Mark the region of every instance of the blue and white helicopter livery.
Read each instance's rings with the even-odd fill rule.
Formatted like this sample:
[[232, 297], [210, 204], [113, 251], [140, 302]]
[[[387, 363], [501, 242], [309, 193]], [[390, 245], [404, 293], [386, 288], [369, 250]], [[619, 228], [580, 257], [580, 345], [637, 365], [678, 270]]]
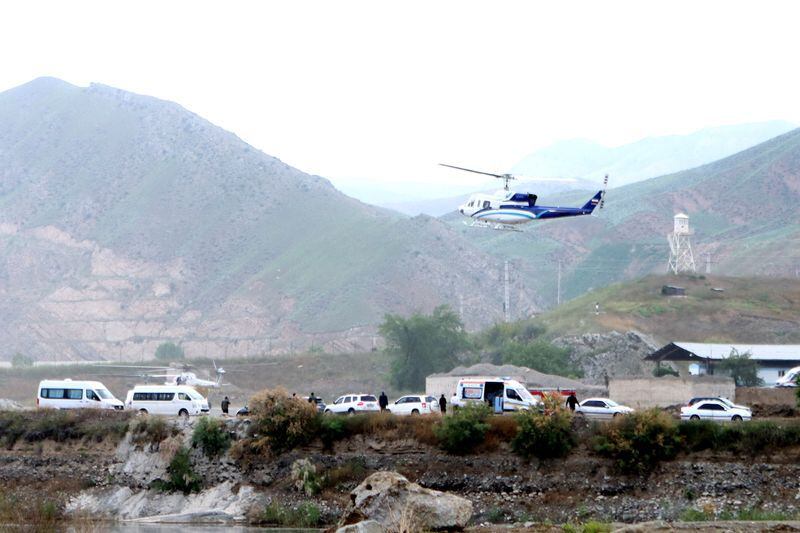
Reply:
[[473, 219], [470, 226], [487, 227], [494, 229], [521, 231], [514, 226], [537, 220], [591, 215], [597, 206], [603, 207], [604, 200], [608, 178], [606, 174], [603, 184], [604, 188], [596, 193], [590, 200], [580, 207], [561, 207], [536, 205], [537, 195], [530, 193], [520, 193], [509, 190], [509, 181], [518, 179], [510, 174], [496, 174], [464, 168], [446, 164], [439, 164], [442, 166], [490, 176], [504, 180], [504, 188], [493, 194], [478, 193], [474, 194], [463, 204], [458, 209], [460, 213]]

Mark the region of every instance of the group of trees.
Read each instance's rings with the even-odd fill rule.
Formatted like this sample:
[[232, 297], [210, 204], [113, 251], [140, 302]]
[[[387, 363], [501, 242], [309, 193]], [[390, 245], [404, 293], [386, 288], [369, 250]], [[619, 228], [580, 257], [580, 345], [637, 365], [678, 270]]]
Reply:
[[408, 317], [390, 314], [386, 316], [379, 329], [386, 342], [386, 350], [392, 356], [391, 381], [397, 387], [403, 389], [419, 388], [424, 386], [426, 377], [432, 373], [449, 371], [460, 363], [474, 363], [480, 360], [524, 366], [548, 373], [573, 375], [580, 376], [580, 370], [573, 365], [569, 357], [569, 350], [556, 347], [541, 339], [542, 330], [529, 324], [519, 325], [497, 325], [482, 335], [472, 338], [468, 335], [459, 317], [450, 307], [442, 305], [436, 308], [431, 315], [416, 313]]

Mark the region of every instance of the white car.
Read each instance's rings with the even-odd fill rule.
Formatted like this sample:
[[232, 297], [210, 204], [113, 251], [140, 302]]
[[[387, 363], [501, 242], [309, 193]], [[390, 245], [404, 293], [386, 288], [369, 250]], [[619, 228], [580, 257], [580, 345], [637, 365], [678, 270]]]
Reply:
[[798, 387], [798, 384], [797, 380], [800, 375], [800, 366], [789, 369], [782, 377], [777, 379], [775, 386], [778, 387]]
[[381, 411], [377, 399], [374, 395], [368, 394], [347, 394], [336, 399], [333, 404], [328, 404], [325, 409], [324, 413], [329, 414], [354, 414], [358, 412], [368, 412]]
[[723, 401], [722, 400], [700, 400], [690, 406], [681, 407], [681, 420], [695, 420], [732, 421], [734, 422], [752, 419], [752, 413], [750, 409], [742, 406], [735, 406]]
[[393, 403], [389, 404], [387, 408], [390, 412], [396, 415], [408, 415], [429, 414], [439, 411], [438, 401], [433, 396], [413, 395], [407, 395], [398, 399]]
[[610, 419], [622, 415], [631, 413], [635, 410], [627, 406], [621, 405], [610, 399], [604, 398], [589, 398], [579, 403], [576, 408], [575, 412], [588, 418]]

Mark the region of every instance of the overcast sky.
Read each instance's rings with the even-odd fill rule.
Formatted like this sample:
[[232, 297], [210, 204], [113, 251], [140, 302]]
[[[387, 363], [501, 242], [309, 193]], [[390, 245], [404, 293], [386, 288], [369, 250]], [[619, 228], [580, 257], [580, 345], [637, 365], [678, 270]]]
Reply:
[[580, 137], [615, 145], [654, 135], [690, 132], [704, 127], [774, 119], [800, 122], [800, 70], [798, 66], [800, 2], [675, 1], [501, 2], [436, 1], [286, 2], [65, 1], [43, 2], [27, 0], [0, 4], [0, 91], [48, 74], [82, 86], [96, 82], [175, 101], [297, 168], [342, 183], [350, 181], [455, 183], [472, 177], [435, 166], [440, 161], [502, 172], [534, 150], [561, 139]]

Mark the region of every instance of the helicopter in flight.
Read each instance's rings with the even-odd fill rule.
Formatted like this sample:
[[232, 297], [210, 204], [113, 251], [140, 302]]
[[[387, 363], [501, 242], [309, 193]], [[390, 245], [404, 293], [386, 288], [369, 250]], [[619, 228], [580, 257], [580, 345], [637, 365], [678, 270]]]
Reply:
[[599, 191], [581, 207], [570, 207], [540, 206], [536, 204], [538, 198], [537, 194], [509, 191], [509, 182], [518, 178], [511, 174], [497, 174], [460, 167], [447, 164], [439, 164], [442, 166], [479, 174], [495, 177], [504, 181], [504, 188], [493, 194], [479, 193], [474, 194], [463, 204], [459, 206], [458, 212], [473, 219], [470, 226], [487, 227], [494, 229], [520, 231], [515, 226], [536, 220], [591, 215], [597, 206], [602, 209], [608, 180], [608, 174], [604, 178], [603, 189]]

